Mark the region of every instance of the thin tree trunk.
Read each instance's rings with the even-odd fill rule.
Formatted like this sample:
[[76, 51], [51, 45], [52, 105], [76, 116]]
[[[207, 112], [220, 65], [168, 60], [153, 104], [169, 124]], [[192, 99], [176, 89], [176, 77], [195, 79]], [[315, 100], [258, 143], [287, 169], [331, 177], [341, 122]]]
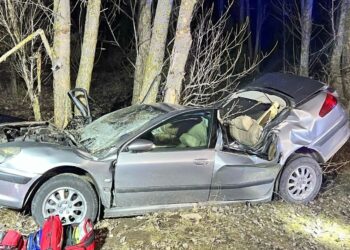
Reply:
[[299, 75], [305, 76], [309, 76], [309, 59], [310, 43], [312, 28], [312, 18], [313, 4], [313, 0], [301, 0], [301, 13], [301, 27], [302, 31], [301, 44], [301, 49], [300, 62]]
[[41, 113], [41, 109], [38, 95], [34, 94], [32, 98], [33, 98], [32, 104], [33, 110], [35, 121], [40, 121], [42, 120]]
[[254, 54], [255, 58], [260, 52], [260, 47], [261, 49], [260, 43], [260, 39], [263, 22], [264, 16], [263, 17], [264, 13], [265, 6], [263, 5], [261, 0], [256, 0], [258, 1], [257, 6], [257, 13], [256, 28]]
[[285, 1], [283, 1], [282, 5], [283, 25], [283, 45], [282, 43], [283, 49], [282, 47], [283, 53], [283, 59], [282, 57], [283, 63], [283, 71], [285, 74], [286, 70], [286, 19], [285, 15], [286, 15], [285, 5]]
[[11, 95], [16, 97], [18, 96], [18, 92], [17, 77], [16, 72], [12, 64], [9, 65], [10, 69], [10, 93]]
[[70, 0], [54, 0], [54, 33], [53, 52], [54, 56], [53, 61], [53, 66], [54, 70], [53, 75], [54, 104], [54, 120], [57, 127], [62, 128], [66, 126], [71, 115], [71, 105], [67, 95], [67, 93], [70, 89], [70, 24], [71, 26], [70, 17]]
[[[218, 11], [219, 9], [219, 13], [220, 17], [224, 12], [225, 8], [225, 2], [227, 1], [223, 0], [219, 0]], [[181, 3], [182, 5], [182, 2]]]
[[240, 14], [239, 12], [240, 24], [241, 24], [245, 22], [246, 15], [245, 14], [245, 8], [244, 10], [245, 4], [244, 6], [245, 0], [240, 0], [239, 2]]
[[83, 43], [82, 45], [80, 61], [78, 74], [76, 82], [76, 87], [85, 88], [89, 94], [91, 83], [92, 74], [94, 63], [96, 48], [98, 35], [101, 4], [101, 0], [89, 0], [87, 7], [87, 13], [85, 21], [84, 34]]
[[182, 83], [184, 78], [185, 72], [185, 68], [192, 42], [191, 29], [190, 25], [191, 23], [194, 8], [198, 0], [182, 0], [180, 8], [175, 39], [171, 60], [170, 67], [168, 74], [166, 88], [165, 98], [165, 102], [177, 104], [180, 102], [180, 96], [182, 89]]
[[151, 37], [151, 26], [152, 16], [151, 14], [152, 0], [142, 0], [140, 4], [140, 11], [138, 25], [137, 30], [138, 48], [138, 52], [135, 65], [134, 81], [133, 90], [133, 94], [132, 103], [135, 104], [138, 102], [140, 93], [142, 87], [142, 83], [145, 69], [145, 63], [149, 50], [150, 43]]
[[[348, 10], [346, 15], [345, 18], [345, 26], [344, 31], [345, 29], [344, 42], [342, 61], [342, 85], [343, 95], [345, 100], [345, 104], [349, 115], [350, 113], [350, 10]], [[350, 1], [348, 0], [343, 0], [348, 3]]]
[[250, 7], [250, 0], [245, 0], [246, 12], [246, 17], [250, 18], [249, 19], [248, 26], [248, 32], [250, 32], [250, 34], [248, 38], [248, 51], [249, 57], [252, 61], [253, 55], [253, 51], [252, 38], [251, 31], [252, 33], [251, 24]]
[[139, 103], [145, 98], [144, 103], [152, 103], [156, 102], [160, 80], [157, 76], [161, 74], [165, 52], [170, 16], [173, 3], [173, 0], [161, 0], [163, 1], [158, 1], [157, 8], [152, 31], [152, 35], [149, 52], [146, 62], [145, 67], [145, 72], [142, 85], [141, 92], [139, 98]]
[[335, 42], [331, 57], [330, 65], [331, 71], [331, 82], [332, 86], [336, 88], [340, 94], [341, 98], [341, 99], [345, 100], [344, 93], [345, 95], [344, 90], [345, 91], [342, 86], [341, 67], [341, 59], [343, 51], [344, 44], [345, 28], [346, 18], [348, 14], [349, 10], [349, 5], [350, 1], [348, 0], [343, 0], [341, 7], [340, 15], [338, 23], [337, 33], [335, 35]]
[[[22, 40], [20, 29], [21, 28], [16, 17], [15, 10], [15, 4], [12, 0], [7, 0], [6, 3], [10, 21], [13, 31], [13, 41], [16, 45], [10, 50], [1, 56], [0, 62], [6, 60], [6, 58], [16, 51], [20, 53], [19, 60], [19, 65], [21, 69], [22, 77], [25, 83], [31, 103], [34, 115], [34, 120], [38, 121], [42, 120], [40, 106], [39, 98], [37, 94], [34, 89], [33, 65], [34, 64], [30, 63], [30, 68], [28, 67], [28, 63], [27, 58], [22, 47], [27, 42], [31, 41], [30, 36]], [[16, 73], [15, 73], [14, 69], [11, 69], [11, 76], [13, 83], [13, 88], [16, 88], [12, 91], [17, 91]], [[15, 61], [12, 61], [12, 64], [15, 65]], [[33, 41], [32, 43], [32, 49], [33, 47]], [[33, 26], [30, 27], [33, 29]]]

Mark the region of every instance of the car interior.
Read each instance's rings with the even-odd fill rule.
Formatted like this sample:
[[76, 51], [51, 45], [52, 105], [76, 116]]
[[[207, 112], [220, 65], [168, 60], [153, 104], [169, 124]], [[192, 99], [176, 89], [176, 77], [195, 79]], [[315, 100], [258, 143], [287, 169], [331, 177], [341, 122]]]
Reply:
[[142, 136], [141, 139], [146, 139], [151, 141], [155, 144], [155, 149], [168, 148], [196, 148], [207, 147], [209, 142], [210, 128], [209, 124], [210, 118], [208, 115], [184, 115], [184, 116], [172, 120], [153, 129]]
[[225, 103], [219, 113], [219, 121], [221, 122], [226, 134], [226, 138], [228, 147], [233, 149], [248, 148], [256, 148], [263, 139], [268, 129], [278, 115], [288, 106], [285, 100], [280, 97], [275, 95], [254, 90], [249, 91], [239, 92], [237, 94], [233, 95], [231, 99]]

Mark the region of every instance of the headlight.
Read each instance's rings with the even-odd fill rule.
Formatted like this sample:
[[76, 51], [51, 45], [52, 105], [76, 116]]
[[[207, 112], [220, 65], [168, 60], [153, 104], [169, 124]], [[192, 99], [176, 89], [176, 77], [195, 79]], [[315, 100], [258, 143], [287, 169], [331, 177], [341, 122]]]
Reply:
[[0, 163], [4, 162], [6, 159], [16, 155], [20, 153], [21, 149], [18, 147], [2, 147], [4, 148], [0, 148]]

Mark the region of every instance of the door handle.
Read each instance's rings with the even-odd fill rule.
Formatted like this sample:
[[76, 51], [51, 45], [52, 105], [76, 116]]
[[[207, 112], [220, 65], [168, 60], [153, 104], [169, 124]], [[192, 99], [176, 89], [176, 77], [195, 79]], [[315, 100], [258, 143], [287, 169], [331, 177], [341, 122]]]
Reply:
[[195, 165], [201, 166], [205, 166], [209, 164], [209, 160], [207, 159], [195, 159], [194, 162]]

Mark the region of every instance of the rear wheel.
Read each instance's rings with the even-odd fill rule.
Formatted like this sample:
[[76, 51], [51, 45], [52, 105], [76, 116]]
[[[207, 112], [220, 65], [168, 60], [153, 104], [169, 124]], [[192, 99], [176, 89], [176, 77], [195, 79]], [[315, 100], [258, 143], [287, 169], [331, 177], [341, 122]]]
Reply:
[[91, 184], [84, 179], [76, 175], [70, 174], [61, 174], [50, 179], [42, 185], [34, 196], [31, 206], [31, 212], [36, 222], [40, 225], [43, 223], [44, 219], [52, 215], [59, 215], [63, 224], [79, 223], [85, 218], [89, 218], [95, 221], [98, 210], [98, 202], [96, 193]]
[[304, 204], [309, 202], [313, 200], [317, 195], [321, 187], [322, 181], [322, 171], [319, 165], [315, 160], [310, 157], [303, 156], [290, 161], [285, 168], [282, 174], [279, 185], [279, 193], [281, 197], [285, 200], [289, 202]]

